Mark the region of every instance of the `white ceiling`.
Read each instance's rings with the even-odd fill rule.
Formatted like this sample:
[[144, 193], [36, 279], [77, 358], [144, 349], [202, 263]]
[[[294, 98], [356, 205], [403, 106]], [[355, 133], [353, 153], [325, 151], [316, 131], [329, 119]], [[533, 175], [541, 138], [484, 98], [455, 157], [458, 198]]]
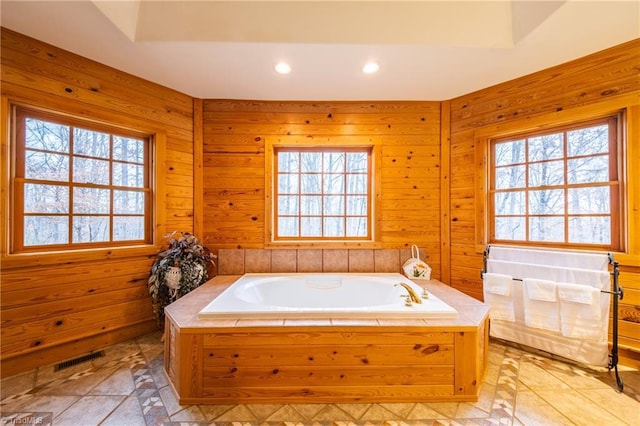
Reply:
[[[448, 99], [581, 57], [640, 37], [640, 0], [547, 0], [351, 1], [326, 0], [252, 1], [92, 0], [59, 1], [1, 0], [0, 16], [2, 26], [198, 98], [211, 99], [306, 100], [441, 100]], [[275, 62], [285, 60], [294, 68], [289, 75], [279, 75], [274, 70]], [[370, 59], [378, 62], [381, 70], [373, 75], [362, 74], [362, 66]]]

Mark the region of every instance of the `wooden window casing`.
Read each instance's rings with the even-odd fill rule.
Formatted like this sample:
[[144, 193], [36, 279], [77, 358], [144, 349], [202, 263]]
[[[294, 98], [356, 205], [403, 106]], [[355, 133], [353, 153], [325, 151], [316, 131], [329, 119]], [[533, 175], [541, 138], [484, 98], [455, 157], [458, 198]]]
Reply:
[[[373, 234], [372, 159], [372, 147], [344, 147], [336, 146], [334, 147], [278, 147], [274, 149], [273, 196], [273, 241], [283, 242], [346, 241], [344, 242], [372, 241]], [[295, 171], [283, 171], [284, 167], [279, 166], [279, 153], [288, 153], [294, 156], [315, 155], [322, 161], [329, 155], [334, 154], [347, 156], [351, 153], [366, 155], [366, 170], [352, 171], [347, 169], [347, 162], [345, 158], [341, 171], [334, 171], [328, 172], [322, 164], [318, 170], [311, 172], [306, 172], [300, 167]], [[321, 202], [321, 207], [314, 213], [303, 212], [301, 200], [305, 197], [318, 198]], [[343, 188], [341, 192], [326, 192], [325, 180], [331, 176], [342, 180]], [[342, 200], [342, 211], [337, 213], [328, 212], [325, 200], [329, 197], [336, 197]], [[296, 212], [283, 212], [279, 210], [280, 200], [291, 198], [297, 200]], [[279, 179], [294, 179], [297, 190], [292, 192], [280, 192]], [[349, 198], [353, 199], [366, 200], [366, 207], [358, 213], [349, 212]], [[310, 192], [304, 190], [303, 180], [305, 176], [315, 176], [321, 183]], [[347, 183], [350, 178], [364, 180], [365, 189], [355, 192], [350, 192]], [[362, 230], [355, 235], [349, 234], [346, 230], [354, 228], [347, 225], [350, 220], [366, 222]], [[317, 221], [320, 232], [312, 235], [305, 231], [303, 224], [304, 220], [311, 221]], [[288, 220], [295, 223], [296, 232], [285, 234], [279, 224], [281, 220]], [[343, 232], [339, 234], [328, 232], [327, 220], [343, 224]]]
[[[619, 251], [624, 246], [622, 211], [622, 203], [621, 154], [620, 145], [622, 113], [602, 118], [504, 137], [489, 140], [488, 211], [488, 243], [499, 243]], [[584, 129], [607, 128], [606, 150], [593, 153], [569, 153], [568, 135]], [[576, 163], [586, 164], [590, 161], [605, 160], [607, 177], [593, 180], [569, 178], [569, 169], [575, 173]], [[571, 200], [573, 206], [593, 199], [583, 195], [581, 201], [576, 201], [579, 191], [596, 193], [608, 191], [608, 197], [603, 204], [608, 205], [608, 209], [586, 211], [570, 206], [570, 194], [574, 194]], [[572, 230], [571, 223], [583, 222], [583, 228], [588, 220], [608, 222], [608, 240], [604, 242], [606, 235], [599, 240], [596, 236], [598, 227], [593, 227], [593, 241], [576, 237], [579, 233], [577, 224]], [[532, 158], [532, 141], [541, 140], [546, 137], [561, 141], [560, 154], [551, 154], [552, 158]], [[514, 154], [515, 158], [510, 162], [499, 164], [497, 149], [499, 145], [522, 143], [523, 153]], [[522, 177], [519, 183], [500, 187], [500, 172], [511, 168], [512, 176], [517, 175], [516, 169], [520, 170]], [[547, 230], [554, 228], [554, 237], [534, 235], [535, 221], [547, 221], [555, 221], [556, 226], [548, 226]], [[501, 236], [497, 224], [498, 220], [511, 221], [512, 234], [519, 234], [514, 238], [505, 238], [504, 231]], [[551, 179], [556, 167], [555, 177], [561, 174], [557, 171], [562, 169], [562, 182], [536, 182], [533, 171], [538, 170], [544, 179]], [[536, 211], [536, 200], [546, 197], [544, 203], [550, 204], [552, 196], [560, 206], [548, 208], [544, 211]], [[503, 201], [510, 198], [515, 207], [506, 213], [497, 206], [499, 197]], [[513, 203], [514, 198], [520, 198], [520, 203]], [[582, 173], [587, 176], [591, 170]], [[544, 205], [542, 200], [537, 205]], [[556, 238], [561, 233], [562, 238]]]
[[[82, 120], [65, 115], [14, 105], [12, 117], [15, 146], [13, 154], [12, 207], [11, 253], [51, 252], [98, 248], [143, 246], [153, 243], [151, 177], [151, 149], [152, 137], [147, 134]], [[28, 119], [68, 129], [68, 146], [60, 150], [29, 146], [27, 142], [28, 133], [27, 124]], [[66, 228], [67, 236], [56, 241], [43, 243], [26, 241], [25, 229], [27, 220], [37, 220], [38, 217], [56, 218]], [[24, 197], [29, 188], [47, 187], [54, 187], [63, 194], [60, 198], [59, 211], [39, 211], [30, 207], [29, 199]], [[68, 168], [55, 177], [29, 176], [27, 170], [28, 155], [41, 155], [44, 159], [56, 157], [64, 160]], [[74, 149], [76, 131], [91, 135], [100, 135], [109, 140], [99, 146], [107, 150], [99, 155], [84, 152], [80, 149]], [[79, 168], [83, 164], [94, 162], [107, 169], [108, 181], [101, 181], [74, 174], [74, 167]], [[100, 221], [109, 228], [96, 240], [90, 231], [87, 242], [86, 230], [81, 231], [81, 226], [75, 226], [76, 232], [74, 236], [74, 221], [82, 219], [89, 221]], [[114, 140], [125, 145], [130, 141], [138, 147], [138, 158], [132, 159], [125, 154], [114, 152]], [[92, 207], [91, 199], [82, 194], [107, 195], [108, 199], [102, 198], [108, 209]], [[128, 234], [127, 220], [137, 229], [137, 235]], [[139, 183], [131, 183], [135, 178], [128, 179], [130, 169]], [[121, 181], [116, 183], [116, 176], [120, 176]]]

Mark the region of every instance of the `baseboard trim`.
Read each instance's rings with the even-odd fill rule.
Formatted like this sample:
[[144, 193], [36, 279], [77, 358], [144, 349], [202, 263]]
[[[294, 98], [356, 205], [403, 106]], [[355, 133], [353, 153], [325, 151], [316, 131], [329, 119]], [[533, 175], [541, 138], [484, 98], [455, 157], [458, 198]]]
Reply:
[[0, 377], [4, 378], [24, 372], [29, 371], [35, 368], [57, 363], [97, 351], [101, 350], [108, 346], [141, 336], [158, 330], [154, 319], [130, 325], [126, 327], [54, 346], [37, 351], [9, 358], [0, 362]]

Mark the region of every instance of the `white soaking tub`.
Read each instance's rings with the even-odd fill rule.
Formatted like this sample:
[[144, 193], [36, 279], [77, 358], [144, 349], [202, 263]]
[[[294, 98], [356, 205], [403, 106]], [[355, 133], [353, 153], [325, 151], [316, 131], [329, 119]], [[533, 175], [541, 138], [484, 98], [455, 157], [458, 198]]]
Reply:
[[[260, 274], [255, 273], [243, 275], [198, 313], [198, 319], [237, 318], [279, 319], [284, 318], [333, 318], [337, 319], [352, 318], [366, 319], [371, 318], [457, 318], [458, 314], [456, 310], [432, 294], [424, 296], [422, 288], [402, 275], [390, 273], [314, 273]], [[422, 302], [407, 305], [405, 296], [409, 293], [400, 283], [411, 287]]]

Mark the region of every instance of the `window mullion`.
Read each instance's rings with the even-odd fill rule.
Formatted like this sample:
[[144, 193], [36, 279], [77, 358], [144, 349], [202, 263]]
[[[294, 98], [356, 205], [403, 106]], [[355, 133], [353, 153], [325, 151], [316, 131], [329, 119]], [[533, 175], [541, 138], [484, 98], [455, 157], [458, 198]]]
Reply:
[[529, 170], [530, 166], [529, 157], [529, 138], [526, 138], [524, 144], [525, 142], [525, 204], [524, 208], [525, 216], [525, 240], [530, 242], [530, 198], [529, 175]]
[[74, 175], [75, 158], [74, 151], [75, 134], [73, 126], [69, 126], [69, 174], [68, 178], [69, 186], [69, 199], [68, 220], [68, 245], [72, 246], [74, 241], [73, 239], [74, 209], [74, 205], [73, 201], [76, 188], [75, 182], [73, 177]]
[[113, 178], [114, 172], [113, 138], [113, 134], [109, 134], [109, 193], [110, 197], [109, 214], [109, 241], [114, 241], [115, 237], [114, 234], [114, 230], [115, 222], [114, 224], [115, 210], [115, 183]]
[[563, 213], [564, 217], [564, 242], [569, 243], [569, 201], [568, 174], [568, 148], [567, 133], [565, 130], [563, 133], [563, 179], [564, 211]]

